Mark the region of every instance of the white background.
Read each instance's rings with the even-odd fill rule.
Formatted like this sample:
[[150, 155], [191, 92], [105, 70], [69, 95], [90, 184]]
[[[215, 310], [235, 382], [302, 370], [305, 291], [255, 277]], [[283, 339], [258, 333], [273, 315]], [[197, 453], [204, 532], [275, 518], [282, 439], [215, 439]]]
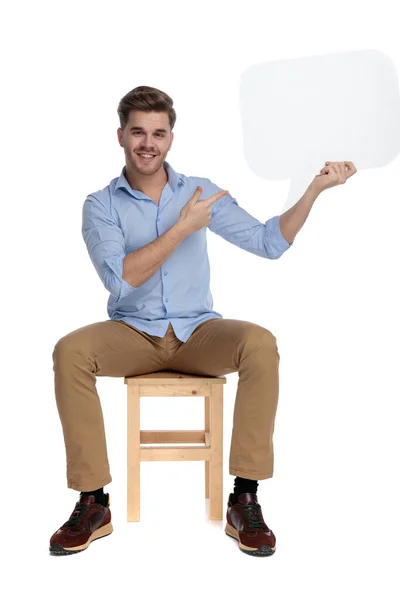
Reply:
[[[54, 396], [52, 353], [58, 339], [74, 329], [105, 319], [108, 295], [91, 263], [81, 235], [81, 209], [87, 194], [107, 186], [124, 165], [124, 153], [117, 140], [119, 98], [138, 85], [155, 86], [172, 96], [177, 114], [175, 140], [167, 159], [178, 173], [207, 177], [234, 196], [242, 207], [262, 222], [282, 211], [291, 182], [256, 178], [244, 160], [238, 91], [241, 72], [256, 62], [370, 48], [387, 53], [399, 69], [400, 49], [393, 2], [381, 1], [378, 6], [344, 2], [265, 3], [248, 0], [243, 5], [225, 2], [179, 3], [21, 2], [2, 10], [2, 265], [3, 269], [2, 320], [3, 357], [1, 434], [2, 480], [2, 546], [7, 568], [0, 582], [12, 599], [29, 593], [41, 598], [104, 597], [188, 598], [235, 597], [331, 599], [356, 597], [398, 599], [400, 588], [396, 571], [399, 565], [399, 359], [398, 280], [399, 159], [377, 169], [360, 170], [345, 185], [322, 192], [292, 246], [279, 260], [269, 261], [246, 252], [208, 232], [214, 308], [228, 318], [251, 320], [271, 330], [277, 338], [280, 357], [280, 396], [274, 435], [275, 471], [272, 479], [260, 481], [259, 496], [265, 520], [277, 536], [277, 552], [270, 558], [253, 558], [239, 551], [237, 542], [224, 534], [224, 522], [209, 522], [204, 494], [204, 463], [142, 463], [141, 523], [126, 523], [126, 388], [122, 379], [98, 378], [97, 388], [102, 401], [113, 482], [104, 489], [110, 492], [114, 532], [75, 556], [49, 557], [49, 537], [69, 517], [79, 493], [66, 487], [64, 443]], [[142, 428], [202, 428], [203, 399], [142, 399]], [[237, 374], [231, 374], [225, 387], [224, 438], [224, 505], [234, 482], [227, 467]]]

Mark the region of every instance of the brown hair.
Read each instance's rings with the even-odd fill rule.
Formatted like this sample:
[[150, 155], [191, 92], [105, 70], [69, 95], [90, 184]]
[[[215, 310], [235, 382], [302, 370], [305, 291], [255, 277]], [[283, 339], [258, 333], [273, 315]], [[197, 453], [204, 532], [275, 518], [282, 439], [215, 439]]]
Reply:
[[127, 93], [120, 101], [117, 110], [120, 122], [121, 129], [124, 129], [128, 121], [130, 112], [133, 110], [148, 112], [154, 111], [159, 112], [167, 112], [171, 130], [173, 129], [176, 121], [176, 113], [173, 107], [173, 101], [169, 95], [156, 88], [148, 86], [139, 86]]

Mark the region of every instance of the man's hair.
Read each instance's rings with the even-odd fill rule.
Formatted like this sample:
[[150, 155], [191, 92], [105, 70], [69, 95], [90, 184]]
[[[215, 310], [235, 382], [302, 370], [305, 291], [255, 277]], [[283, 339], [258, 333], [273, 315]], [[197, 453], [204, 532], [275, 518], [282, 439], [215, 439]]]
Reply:
[[169, 95], [158, 89], [150, 86], [138, 86], [126, 94], [120, 101], [117, 110], [120, 122], [121, 129], [124, 130], [129, 118], [129, 114], [133, 110], [148, 112], [156, 111], [157, 112], [167, 112], [171, 130], [173, 129], [176, 121], [176, 113], [173, 107], [173, 101]]

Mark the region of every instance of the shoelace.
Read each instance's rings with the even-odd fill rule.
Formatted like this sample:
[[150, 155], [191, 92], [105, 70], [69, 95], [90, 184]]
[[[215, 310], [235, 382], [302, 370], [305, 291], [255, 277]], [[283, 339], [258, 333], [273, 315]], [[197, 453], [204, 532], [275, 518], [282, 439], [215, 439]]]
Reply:
[[74, 510], [69, 519], [64, 525], [65, 526], [72, 526], [77, 525], [80, 523], [90, 506], [89, 504], [82, 504], [81, 502], [77, 502]]
[[249, 522], [250, 528], [266, 529], [264, 530], [269, 531], [269, 529], [266, 525], [261, 517], [260, 518], [259, 512], [260, 504], [248, 504], [241, 506], [244, 511]]

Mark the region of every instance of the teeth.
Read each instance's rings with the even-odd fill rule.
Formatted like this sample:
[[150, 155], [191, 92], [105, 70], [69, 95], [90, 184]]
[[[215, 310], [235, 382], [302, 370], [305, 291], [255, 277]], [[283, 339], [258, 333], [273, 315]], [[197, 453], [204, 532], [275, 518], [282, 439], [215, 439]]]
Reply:
[[154, 156], [152, 155], [144, 154], [140, 154], [140, 156], [142, 156], [146, 158], [151, 158]]

